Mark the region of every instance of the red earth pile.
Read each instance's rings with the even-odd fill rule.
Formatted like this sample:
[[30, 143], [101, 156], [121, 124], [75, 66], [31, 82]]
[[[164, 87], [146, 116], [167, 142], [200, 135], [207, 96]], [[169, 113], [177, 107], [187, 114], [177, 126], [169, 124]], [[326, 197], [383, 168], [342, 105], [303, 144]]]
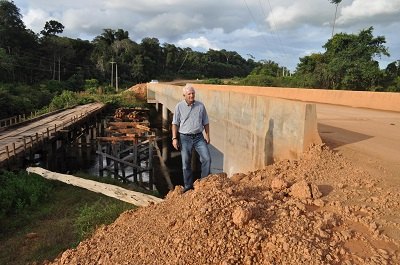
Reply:
[[137, 98], [142, 99], [146, 99], [147, 95], [147, 84], [145, 83], [141, 83], [133, 86], [126, 90], [129, 91], [133, 91]]
[[395, 187], [382, 186], [377, 178], [354, 166], [343, 157], [323, 146], [314, 146], [298, 160], [278, 162], [261, 170], [244, 174], [236, 174], [229, 178], [222, 174], [211, 175], [204, 179], [196, 182], [194, 190], [182, 194], [182, 187], [177, 187], [169, 193], [164, 202], [123, 213], [113, 224], [99, 228], [91, 238], [80, 243], [76, 249], [67, 250], [50, 264], [238, 264], [400, 264], [399, 190]]

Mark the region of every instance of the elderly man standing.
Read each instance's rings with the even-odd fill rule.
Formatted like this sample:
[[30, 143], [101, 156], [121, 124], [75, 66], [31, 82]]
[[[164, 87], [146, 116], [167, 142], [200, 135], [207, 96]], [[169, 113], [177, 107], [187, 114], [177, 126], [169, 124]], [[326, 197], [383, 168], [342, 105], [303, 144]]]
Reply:
[[210, 175], [211, 158], [208, 146], [210, 142], [210, 132], [208, 116], [204, 104], [199, 101], [195, 101], [195, 90], [191, 85], [187, 84], [183, 89], [183, 95], [184, 99], [176, 105], [172, 123], [172, 144], [176, 150], [181, 150], [184, 184], [184, 192], [193, 189], [193, 174], [191, 164], [192, 150], [195, 149], [199, 155], [201, 164], [201, 178]]

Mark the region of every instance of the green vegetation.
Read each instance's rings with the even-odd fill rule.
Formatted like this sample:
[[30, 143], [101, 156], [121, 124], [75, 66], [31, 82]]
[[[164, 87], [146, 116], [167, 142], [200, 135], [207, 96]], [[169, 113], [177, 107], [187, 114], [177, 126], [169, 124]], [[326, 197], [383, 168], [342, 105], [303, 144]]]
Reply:
[[[134, 208], [133, 205], [79, 188], [58, 182], [50, 181], [34, 174], [29, 175], [24, 172], [1, 172], [0, 177], [0, 202], [1, 206], [0, 227], [0, 264], [24, 264], [54, 259], [58, 254], [68, 248], [74, 247], [83, 239], [90, 235], [99, 226], [113, 222], [123, 211]], [[106, 182], [116, 184], [115, 180], [104, 178]]]
[[[19, 9], [12, 1], [0, 0], [0, 29], [0, 119], [40, 111], [45, 111], [98, 100], [105, 102], [117, 103], [122, 100], [109, 95], [115, 94], [116, 78], [116, 69], [118, 65], [118, 83], [121, 91], [137, 83], [147, 82], [153, 79], [167, 81], [175, 79], [198, 79], [211, 84], [227, 83], [221, 80], [232, 79], [234, 84], [262, 86], [300, 87], [313, 88], [400, 92], [400, 60], [393, 61], [384, 69], [380, 69], [376, 58], [389, 55], [384, 36], [373, 37], [373, 27], [362, 30], [357, 34], [338, 33], [334, 35], [334, 25], [332, 29], [332, 36], [323, 46], [326, 52], [313, 54], [300, 58], [295, 72], [290, 72], [287, 68], [267, 59], [256, 62], [252, 56], [246, 60], [234, 51], [211, 49], [204, 53], [166, 43], [161, 44], [157, 38], [143, 38], [140, 43], [130, 40], [128, 32], [122, 29], [105, 29], [91, 41], [58, 36], [65, 28], [60, 22], [52, 20], [46, 22], [42, 31], [36, 33], [25, 27]], [[85, 96], [76, 98], [73, 94], [68, 92], [80, 93], [84, 92]], [[336, 10], [341, 1], [329, 1], [335, 5]]]
[[[9, 172], [3, 172], [0, 176], [0, 219], [2, 220], [9, 216], [17, 214], [24, 215], [28, 209], [37, 207], [42, 202], [50, 197], [51, 193], [52, 187], [45, 182], [42, 178], [36, 175], [31, 176], [24, 172], [15, 173]], [[0, 225], [0, 234], [4, 233], [4, 226]]]
[[109, 202], [109, 200], [101, 199], [90, 205], [86, 204], [82, 206], [79, 210], [79, 214], [74, 223], [74, 226], [78, 234], [79, 240], [83, 240], [92, 234], [95, 230], [95, 229], [104, 224], [109, 224], [115, 221], [116, 218], [124, 211], [132, 208], [132, 205], [122, 203], [117, 201]]

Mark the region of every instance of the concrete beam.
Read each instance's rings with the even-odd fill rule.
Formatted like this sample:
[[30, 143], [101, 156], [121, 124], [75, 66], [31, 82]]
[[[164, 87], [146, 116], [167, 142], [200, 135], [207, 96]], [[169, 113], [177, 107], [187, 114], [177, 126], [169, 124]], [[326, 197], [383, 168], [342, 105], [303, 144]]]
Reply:
[[[203, 102], [207, 109], [210, 121], [211, 143], [223, 156], [223, 170], [229, 175], [239, 172], [249, 171], [262, 168], [275, 160], [290, 159], [296, 158], [307, 149], [310, 144], [322, 143], [317, 128], [317, 121], [315, 104], [301, 102], [268, 97], [251, 93], [245, 89], [237, 91], [230, 86], [221, 86], [199, 85], [195, 84], [196, 99]], [[159, 83], [158, 84], [148, 83], [148, 101], [161, 103], [173, 112], [176, 104], [183, 99], [182, 87]]]
[[320, 103], [340, 105], [361, 108], [366, 108], [380, 110], [393, 111], [400, 112], [400, 93], [390, 92], [379, 92], [361, 91], [339, 90], [317, 89], [286, 88], [278, 87], [235, 86], [231, 86], [219, 85], [220, 86], [201, 84], [197, 84], [196, 87], [203, 89], [207, 89], [211, 87], [217, 87], [223, 90], [229, 90], [233, 92], [240, 92], [245, 91], [249, 94], [258, 95], [266, 97], [270, 97], [287, 99], [300, 101]]

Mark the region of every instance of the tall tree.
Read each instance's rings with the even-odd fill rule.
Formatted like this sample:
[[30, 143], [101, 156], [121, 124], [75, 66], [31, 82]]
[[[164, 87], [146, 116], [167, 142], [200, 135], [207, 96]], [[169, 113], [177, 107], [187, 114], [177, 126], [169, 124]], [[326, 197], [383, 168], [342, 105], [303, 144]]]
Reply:
[[343, 0], [328, 0], [333, 4], [335, 4], [335, 12], [333, 24], [332, 31], [332, 36], [333, 38], [335, 26], [337, 14], [338, 7], [339, 5], [342, 1]]
[[383, 45], [387, 42], [383, 36], [374, 37], [372, 33], [373, 27], [369, 28], [361, 31], [358, 35], [354, 34], [345, 34], [343, 33], [337, 34], [323, 46], [326, 50], [325, 54], [327, 65], [327, 69], [332, 88], [336, 88], [358, 90], [372, 89], [379, 84], [380, 79], [382, 78], [378, 62], [374, 59], [383, 55], [389, 56], [387, 47]]
[[14, 3], [12, 0], [11, 2], [4, 0], [0, 0], [0, 48], [4, 48], [9, 53], [11, 53], [11, 50], [19, 46], [19, 42], [22, 38], [23, 32], [25, 32], [25, 26], [22, 20], [22, 16], [18, 7]]
[[51, 20], [46, 22], [44, 28], [41, 32], [42, 35], [45, 36], [49, 36], [58, 34], [63, 32], [64, 28], [64, 24], [63, 26], [60, 22], [53, 20]]
[[4, 49], [5, 53], [8, 55], [6, 59], [8, 63], [8, 73], [2, 81], [32, 81], [35, 71], [35, 62], [32, 56], [30, 56], [31, 51], [34, 51], [37, 47], [37, 36], [32, 31], [25, 28], [19, 8], [11, 1], [0, 0], [0, 49]]

